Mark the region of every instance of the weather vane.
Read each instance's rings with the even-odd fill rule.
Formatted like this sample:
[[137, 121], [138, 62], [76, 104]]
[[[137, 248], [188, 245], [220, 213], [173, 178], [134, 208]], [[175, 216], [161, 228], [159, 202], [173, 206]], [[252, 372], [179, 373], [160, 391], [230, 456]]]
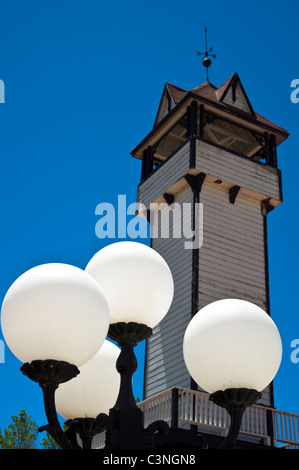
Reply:
[[207, 81], [209, 80], [208, 73], [208, 69], [211, 65], [212, 62], [211, 61], [209, 57], [217, 58], [216, 57], [216, 55], [212, 54], [211, 53], [213, 49], [213, 47], [211, 47], [208, 51], [207, 32], [207, 28], [206, 25], [204, 30], [205, 32], [205, 36], [206, 50], [203, 54], [203, 52], [197, 52], [197, 55], [204, 55], [204, 57], [202, 60], [203, 65], [206, 67], [207, 77]]

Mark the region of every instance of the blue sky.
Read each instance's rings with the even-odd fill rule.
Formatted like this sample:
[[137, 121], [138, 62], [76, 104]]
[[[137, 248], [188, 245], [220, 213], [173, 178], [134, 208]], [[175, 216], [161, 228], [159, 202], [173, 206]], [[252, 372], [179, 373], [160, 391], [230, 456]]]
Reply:
[[[284, 203], [268, 215], [271, 314], [281, 333], [284, 351], [282, 364], [274, 383], [275, 403], [278, 409], [299, 413], [298, 389], [299, 381], [299, 365], [291, 362], [291, 341], [299, 337], [299, 323], [297, 302], [298, 278], [298, 219], [297, 188], [299, 131], [298, 127], [299, 105], [291, 102], [291, 81], [299, 77], [297, 54], [299, 22], [296, 1], [289, 1], [284, 9], [271, 2], [206, 2], [187, 0], [183, 3], [175, 0], [111, 2], [67, 0], [38, 1], [2, 0], [0, 8], [0, 78], [5, 82], [5, 104], [0, 104], [0, 197], [1, 219], [0, 244], [0, 297], [2, 301], [7, 290], [17, 277], [31, 267], [48, 262], [65, 262], [84, 268], [95, 252], [112, 240], [99, 240], [95, 233], [95, 208], [101, 201], [116, 204], [118, 195], [125, 194], [129, 204], [135, 202], [140, 175], [140, 162], [130, 157], [130, 151], [151, 130], [165, 81], [190, 90], [205, 81], [205, 72], [195, 51], [204, 50], [204, 25], [208, 26], [209, 42], [217, 56], [210, 71], [210, 81], [218, 87], [237, 71], [255, 110], [289, 131], [291, 136], [278, 150], [278, 162], [282, 171]], [[41, 390], [19, 372], [21, 364], [5, 347], [5, 363], [0, 364], [0, 428], [7, 426], [12, 416], [24, 408], [39, 425], [45, 424]], [[139, 369], [134, 380], [135, 395], [142, 396], [143, 344], [138, 349]]]

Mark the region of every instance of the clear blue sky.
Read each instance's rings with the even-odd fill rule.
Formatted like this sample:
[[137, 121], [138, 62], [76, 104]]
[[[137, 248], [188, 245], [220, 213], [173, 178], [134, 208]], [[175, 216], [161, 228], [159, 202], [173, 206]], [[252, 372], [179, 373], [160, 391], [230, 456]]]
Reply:
[[[151, 130], [165, 81], [187, 89], [194, 87], [205, 81], [205, 73], [196, 52], [204, 49], [204, 25], [208, 25], [209, 41], [217, 55], [210, 72], [210, 81], [218, 87], [237, 71], [256, 111], [288, 130], [292, 136], [278, 149], [278, 159], [283, 178], [284, 204], [268, 215], [271, 308], [272, 317], [280, 329], [284, 351], [283, 361], [275, 382], [275, 404], [278, 409], [299, 413], [299, 364], [293, 364], [290, 359], [292, 339], [299, 338], [298, 296], [298, 213], [297, 190], [299, 131], [298, 127], [299, 105], [290, 102], [291, 81], [299, 77], [297, 52], [299, 24], [297, 2], [289, 0], [282, 9], [277, 3], [254, 1], [245, 4], [238, 1], [224, 2], [178, 1], [174, 0], [110, 2], [67, 0], [38, 1], [2, 0], [0, 8], [0, 77], [5, 83], [5, 104], [0, 104], [0, 196], [1, 218], [0, 243], [0, 295], [1, 301], [12, 282], [27, 269], [46, 262], [65, 262], [84, 268], [95, 252], [110, 241], [100, 240], [95, 236], [95, 207], [102, 202], [116, 203], [118, 194], [126, 194], [128, 203], [135, 202], [141, 164], [130, 156], [131, 149]], [[5, 348], [5, 364], [0, 364], [0, 428], [7, 426], [12, 416], [24, 408], [39, 425], [45, 424], [41, 390], [19, 372], [21, 363]], [[139, 369], [134, 380], [135, 394], [142, 396], [143, 346], [138, 349]]]

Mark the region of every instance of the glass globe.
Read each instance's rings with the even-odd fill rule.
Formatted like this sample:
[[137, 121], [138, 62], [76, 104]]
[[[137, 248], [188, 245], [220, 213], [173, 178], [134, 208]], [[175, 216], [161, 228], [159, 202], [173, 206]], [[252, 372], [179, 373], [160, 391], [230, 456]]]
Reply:
[[57, 412], [66, 419], [85, 418], [96, 418], [98, 414], [103, 413], [109, 414], [109, 409], [113, 407], [116, 401], [118, 395], [120, 384], [120, 375], [116, 369], [116, 362], [120, 352], [119, 348], [109, 341], [105, 340], [102, 346], [96, 354], [86, 363], [79, 368], [80, 372], [76, 377], [68, 382], [61, 384], [56, 391], [55, 400]]
[[8, 346], [18, 359], [25, 363], [35, 360], [53, 359], [72, 363], [78, 367], [89, 360], [97, 351], [105, 340], [109, 325], [109, 308], [102, 290], [98, 284], [87, 272], [71, 265], [55, 263], [51, 263], [35, 267], [22, 274], [12, 285], [6, 294], [2, 305], [1, 316], [1, 324], [3, 335]]
[[160, 322], [168, 311], [172, 302], [174, 288], [172, 274], [166, 262], [155, 250], [141, 243], [126, 241], [109, 245], [97, 252], [87, 265], [86, 271], [96, 279], [104, 292], [110, 308], [110, 323], [125, 322], [134, 322], [144, 324], [152, 328]]
[[199, 311], [191, 320], [186, 330], [183, 345], [183, 351], [185, 363], [190, 374], [200, 387], [209, 393], [230, 388], [247, 388], [262, 391], [273, 380], [280, 366], [282, 354], [282, 345], [279, 332], [274, 322], [266, 312], [257, 306], [249, 302], [237, 299], [225, 299], [211, 303]]

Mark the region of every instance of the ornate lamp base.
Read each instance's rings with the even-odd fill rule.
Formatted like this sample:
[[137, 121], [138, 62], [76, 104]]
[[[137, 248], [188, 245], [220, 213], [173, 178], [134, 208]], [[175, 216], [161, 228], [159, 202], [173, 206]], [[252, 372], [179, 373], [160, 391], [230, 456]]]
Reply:
[[78, 418], [71, 420], [65, 421], [68, 428], [65, 433], [69, 440], [76, 445], [77, 441], [76, 435], [78, 434], [82, 442], [82, 449], [92, 449], [92, 441], [94, 436], [102, 432], [107, 428], [108, 416], [104, 414], [100, 414], [99, 419], [91, 418]]
[[80, 372], [76, 366], [64, 361], [60, 361], [48, 359], [49, 360], [35, 360], [31, 362], [24, 363], [20, 370], [26, 376], [31, 380], [36, 382], [40, 384], [40, 385], [48, 383], [49, 384], [56, 384], [57, 388], [60, 383], [66, 382], [77, 376]]
[[224, 391], [217, 391], [211, 394], [209, 398], [212, 401], [217, 405], [225, 408], [228, 412], [231, 419], [230, 428], [225, 440], [219, 447], [226, 449], [231, 448], [235, 445], [240, 429], [243, 415], [246, 408], [253, 405], [263, 394], [253, 389], [241, 388], [231, 388]]

